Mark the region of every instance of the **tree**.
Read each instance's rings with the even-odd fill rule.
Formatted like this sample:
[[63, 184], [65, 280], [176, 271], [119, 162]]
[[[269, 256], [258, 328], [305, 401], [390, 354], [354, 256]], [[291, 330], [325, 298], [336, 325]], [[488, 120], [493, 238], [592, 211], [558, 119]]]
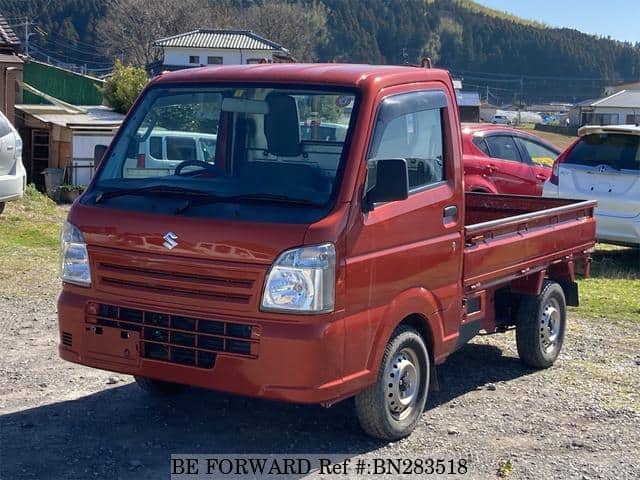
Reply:
[[125, 113], [129, 110], [147, 82], [147, 77], [145, 69], [141, 67], [127, 66], [123, 65], [119, 60], [116, 60], [113, 72], [110, 78], [106, 81], [102, 91], [104, 97], [110, 106], [116, 111], [120, 113]]
[[267, 0], [261, 4], [255, 4], [247, 9], [240, 12], [237, 19], [243, 27], [251, 30], [268, 39], [276, 42], [289, 50], [298, 61], [315, 61], [318, 57], [318, 49], [328, 40], [327, 19], [326, 9], [320, 2], [303, 2], [290, 3], [280, 0]]
[[235, 11], [227, 1], [219, 1], [210, 3], [205, 0], [182, 0], [178, 3], [173, 0], [111, 0], [104, 20], [97, 29], [105, 52], [111, 57], [119, 57], [123, 62], [138, 65], [146, 65], [159, 58], [161, 51], [152, 45], [158, 39], [200, 28], [209, 27], [224, 28], [232, 22]]

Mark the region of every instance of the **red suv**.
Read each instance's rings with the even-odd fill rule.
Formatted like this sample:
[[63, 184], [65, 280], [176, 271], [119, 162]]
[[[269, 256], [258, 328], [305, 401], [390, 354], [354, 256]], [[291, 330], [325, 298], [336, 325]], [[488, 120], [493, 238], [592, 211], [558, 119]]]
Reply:
[[550, 177], [552, 164], [560, 153], [560, 149], [536, 136], [513, 128], [491, 125], [464, 125], [462, 132], [465, 191], [541, 196], [544, 182]]

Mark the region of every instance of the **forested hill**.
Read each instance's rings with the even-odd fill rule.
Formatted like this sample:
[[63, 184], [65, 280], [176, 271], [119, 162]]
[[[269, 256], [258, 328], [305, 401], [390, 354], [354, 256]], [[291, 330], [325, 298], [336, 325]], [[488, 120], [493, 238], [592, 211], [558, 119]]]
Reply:
[[[575, 101], [599, 96], [606, 83], [640, 79], [640, 46], [628, 44], [581, 33], [575, 30], [551, 28], [488, 9], [468, 0], [182, 0], [173, 4], [185, 7], [172, 12], [167, 6], [172, 0], [0, 0], [0, 10], [14, 25], [21, 25], [25, 16], [33, 21], [33, 53], [72, 63], [86, 63], [89, 69], [97, 72], [108, 68], [116, 55], [134, 61], [124, 43], [136, 33], [124, 25], [120, 28], [117, 12], [139, 12], [135, 21], [141, 26], [150, 25], [147, 30], [168, 35], [196, 27], [236, 27], [249, 28], [289, 47], [300, 60], [382, 63], [413, 63], [423, 56], [430, 56], [437, 65], [448, 68], [463, 79], [466, 88], [479, 90], [497, 103], [523, 99], [529, 101], [556, 100]], [[19, 37], [24, 37], [24, 27], [16, 26]], [[147, 16], [141, 8], [150, 8], [155, 11]]]

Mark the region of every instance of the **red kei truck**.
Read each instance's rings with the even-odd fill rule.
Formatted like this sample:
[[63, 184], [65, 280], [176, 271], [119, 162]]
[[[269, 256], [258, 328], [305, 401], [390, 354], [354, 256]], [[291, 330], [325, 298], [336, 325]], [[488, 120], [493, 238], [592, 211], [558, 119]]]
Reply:
[[481, 331], [492, 334], [515, 328], [519, 355], [526, 364], [543, 369], [555, 363], [564, 339], [567, 305], [578, 305], [576, 273], [587, 273], [595, 236], [594, 201], [464, 193], [460, 126], [452, 81], [448, 71], [418, 67], [333, 64], [273, 64], [189, 69], [160, 75], [144, 90], [104, 155], [90, 186], [71, 209], [62, 234], [62, 290], [59, 300], [60, 356], [69, 361], [134, 376], [141, 387], [153, 393], [172, 393], [189, 385], [249, 396], [327, 406], [355, 395], [356, 413], [365, 432], [378, 438], [395, 439], [411, 434], [423, 411], [436, 366]]

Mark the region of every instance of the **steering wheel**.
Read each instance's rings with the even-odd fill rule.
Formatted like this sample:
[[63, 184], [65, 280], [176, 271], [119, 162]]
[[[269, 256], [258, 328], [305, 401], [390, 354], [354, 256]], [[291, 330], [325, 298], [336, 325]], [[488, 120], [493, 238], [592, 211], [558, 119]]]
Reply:
[[182, 170], [186, 167], [191, 166], [198, 166], [203, 168], [201, 169], [208, 170], [214, 172], [216, 171], [215, 166], [212, 164], [204, 161], [196, 160], [186, 160], [188, 161], [183, 161], [175, 167], [174, 175], [178, 176], [182, 175], [183, 176], [188, 176], [198, 174], [199, 170], [188, 172], [181, 174]]

